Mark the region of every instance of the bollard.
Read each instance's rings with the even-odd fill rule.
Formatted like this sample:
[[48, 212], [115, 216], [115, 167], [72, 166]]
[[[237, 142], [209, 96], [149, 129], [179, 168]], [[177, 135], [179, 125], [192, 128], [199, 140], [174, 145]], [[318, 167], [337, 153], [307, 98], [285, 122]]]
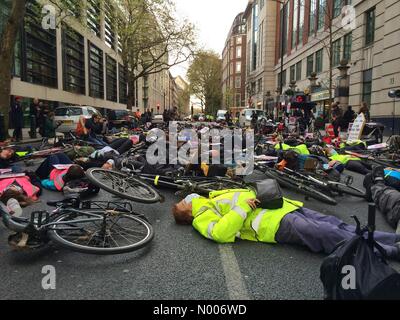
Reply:
[[7, 135], [5, 131], [5, 121], [4, 114], [2, 113], [0, 113], [0, 141], [2, 142], [6, 140], [7, 139]]
[[30, 132], [29, 134], [31, 139], [35, 139], [37, 138], [36, 125], [36, 117], [35, 115], [31, 115], [30, 122]]

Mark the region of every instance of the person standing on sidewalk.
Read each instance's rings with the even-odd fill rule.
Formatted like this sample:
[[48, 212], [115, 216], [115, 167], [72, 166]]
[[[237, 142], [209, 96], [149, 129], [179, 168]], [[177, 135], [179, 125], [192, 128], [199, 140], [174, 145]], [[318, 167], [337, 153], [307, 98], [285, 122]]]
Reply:
[[23, 108], [21, 104], [21, 97], [16, 97], [14, 103], [11, 108], [10, 115], [10, 121], [13, 125], [14, 129], [13, 135], [14, 141], [20, 142], [23, 138], [22, 134], [23, 122]]
[[341, 125], [343, 114], [339, 104], [339, 102], [336, 102], [332, 104], [332, 123], [334, 127], [334, 133], [336, 138], [339, 137], [339, 129]]

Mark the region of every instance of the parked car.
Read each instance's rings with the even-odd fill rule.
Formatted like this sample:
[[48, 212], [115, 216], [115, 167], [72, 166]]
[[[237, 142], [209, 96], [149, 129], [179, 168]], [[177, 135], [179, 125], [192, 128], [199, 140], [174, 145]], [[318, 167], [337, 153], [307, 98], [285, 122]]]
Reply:
[[130, 119], [130, 115], [128, 110], [108, 110], [107, 114], [109, 123], [109, 128], [115, 128], [119, 129], [123, 127], [128, 127]]
[[266, 112], [260, 109], [244, 109], [241, 113], [239, 119], [239, 121], [240, 125], [245, 126], [250, 126], [251, 124], [252, 116], [254, 111], [256, 112], [258, 117], [258, 121], [260, 121], [267, 118], [265, 113]]
[[160, 124], [164, 123], [164, 118], [162, 114], [158, 114], [154, 115], [152, 120], [152, 124]]
[[55, 110], [55, 121], [58, 121], [62, 123], [60, 127], [57, 130], [57, 132], [66, 133], [76, 130], [80, 117], [83, 116], [87, 119], [92, 117], [94, 113], [102, 116], [100, 112], [96, 108], [88, 106], [67, 106], [65, 107], [60, 107]]

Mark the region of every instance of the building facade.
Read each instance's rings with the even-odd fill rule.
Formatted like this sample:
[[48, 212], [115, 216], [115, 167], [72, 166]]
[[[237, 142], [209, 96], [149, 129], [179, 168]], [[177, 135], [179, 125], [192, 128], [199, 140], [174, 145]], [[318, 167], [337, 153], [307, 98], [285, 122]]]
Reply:
[[[276, 34], [275, 63], [274, 68], [277, 102], [288, 101], [288, 96], [296, 92], [304, 92], [309, 95], [310, 101], [318, 104], [315, 111], [317, 115], [328, 117], [331, 103], [335, 100], [340, 102], [343, 109], [350, 105], [357, 111], [364, 100], [370, 108], [372, 118], [384, 122], [387, 126], [391, 126], [394, 101], [387, 96], [390, 89], [398, 89], [400, 85], [399, 73], [400, 45], [400, 2], [392, 0], [291, 0], [276, 4], [277, 26]], [[345, 82], [343, 76], [347, 72], [347, 76]], [[351, 23], [347, 24], [350, 18]]]
[[391, 130], [394, 122], [396, 134], [400, 134], [400, 103], [389, 97], [388, 92], [393, 89], [400, 90], [400, 2], [396, 0], [367, 0], [361, 1], [353, 1], [356, 14], [356, 27], [353, 33], [353, 44], [352, 53], [354, 62], [352, 66], [350, 77], [350, 104], [354, 106], [359, 106], [361, 101], [365, 101], [370, 107], [371, 116], [374, 120], [384, 123], [387, 129]]
[[[11, 95], [23, 97], [27, 105], [32, 98], [38, 98], [54, 107], [65, 105], [84, 105], [104, 109], [127, 109], [128, 79], [120, 56], [121, 45], [112, 24], [111, 12], [116, 9], [111, 1], [97, 0], [85, 0], [86, 6], [70, 13], [56, 29], [43, 29], [42, 24], [42, 17], [37, 14], [42, 11], [39, 3], [27, 5], [27, 12], [17, 41], [11, 88]], [[134, 91], [135, 97], [134, 109], [156, 108], [165, 106], [169, 88], [168, 83], [169, 71], [165, 71], [137, 80], [135, 87], [128, 89]], [[2, 1], [0, 7], [1, 20], [6, 21], [11, 5], [11, 1]]]
[[244, 15], [247, 25], [246, 84], [246, 106], [254, 108], [267, 110], [269, 103], [273, 97], [273, 93], [275, 90], [274, 67], [275, 63], [274, 59], [274, 55], [276, 44], [275, 33], [276, 35], [276, 2], [267, 0], [249, 0]]
[[190, 98], [189, 85], [181, 76], [177, 76], [174, 80], [175, 87], [174, 98], [174, 107], [177, 107], [181, 115], [187, 116], [191, 114]]
[[222, 55], [223, 74], [222, 77], [222, 88], [223, 98], [222, 106], [225, 110], [243, 108], [246, 106], [246, 93], [245, 89], [246, 81], [246, 57], [247, 47], [246, 22], [244, 18], [244, 13], [239, 13], [235, 19], [228, 35]]

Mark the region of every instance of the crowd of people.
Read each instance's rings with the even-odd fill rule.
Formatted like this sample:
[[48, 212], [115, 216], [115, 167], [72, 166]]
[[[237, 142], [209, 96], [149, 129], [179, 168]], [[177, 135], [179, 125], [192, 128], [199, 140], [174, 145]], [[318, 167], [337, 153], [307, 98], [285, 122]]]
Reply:
[[[299, 244], [307, 246], [311, 251], [329, 253], [339, 241], [348, 239], [354, 234], [355, 228], [332, 216], [325, 216], [318, 212], [305, 208], [303, 203], [285, 198], [281, 207], [272, 209], [262, 208], [256, 192], [251, 188], [240, 190], [223, 190], [212, 193], [208, 199], [194, 194], [179, 202], [173, 207], [173, 214], [178, 224], [190, 224], [204, 236], [219, 243], [234, 242], [237, 237], [245, 240], [275, 243]], [[121, 170], [123, 155], [136, 144], [146, 141], [146, 130], [152, 130], [151, 120], [155, 111], [147, 110], [143, 113], [138, 110], [134, 113], [135, 123], [127, 129], [134, 129], [126, 137], [106, 136], [110, 130], [109, 121], [96, 113], [90, 118], [81, 117], [76, 128], [76, 138], [89, 142], [88, 146], [75, 146], [71, 152], [47, 156], [35, 171], [28, 170], [15, 163], [19, 150], [12, 146], [2, 147], [0, 154], [0, 169], [9, 175], [0, 178], [0, 201], [6, 204], [11, 200], [17, 200], [22, 207], [30, 205], [38, 201], [43, 189], [67, 193], [84, 191], [92, 195], [97, 194], [100, 190], [85, 179], [85, 170], [96, 167], [108, 170]], [[364, 184], [368, 200], [375, 202], [390, 224], [395, 228], [399, 227], [400, 213], [400, 180], [389, 179], [384, 168], [378, 167], [374, 168], [361, 159], [351, 155], [341, 153], [332, 145], [308, 145], [300, 143], [292, 145], [278, 139], [278, 135], [273, 135], [272, 140], [275, 145], [272, 156], [278, 156], [277, 168], [287, 167], [298, 171], [309, 158], [316, 160], [321, 168], [336, 179], [347, 169], [365, 175]], [[54, 113], [35, 98], [30, 110], [44, 136], [55, 132]], [[376, 238], [390, 257], [400, 260], [400, 227], [397, 233], [377, 233]], [[356, 115], [350, 106], [342, 116], [340, 105], [336, 104], [332, 106], [332, 117], [335, 127], [345, 127], [345, 123], [353, 121]], [[203, 176], [224, 176], [231, 169], [224, 165], [212, 166], [201, 165], [190, 168]], [[15, 128], [15, 139], [20, 138], [21, 124], [15, 119], [21, 115], [20, 99], [17, 97], [11, 111]], [[363, 140], [356, 143], [343, 143], [342, 148], [352, 150], [365, 147]], [[296, 115], [304, 120], [306, 128], [312, 118], [312, 114], [304, 111]], [[164, 112], [164, 122], [177, 118], [176, 109]], [[255, 111], [251, 118], [251, 128], [256, 128], [261, 124]], [[141, 169], [150, 167], [144, 158], [137, 158], [137, 164]], [[226, 125], [232, 124], [232, 114], [228, 111], [225, 117]], [[160, 175], [163, 171], [155, 166], [150, 169]], [[368, 116], [368, 107], [360, 110]], [[140, 127], [140, 133], [134, 133]]]

